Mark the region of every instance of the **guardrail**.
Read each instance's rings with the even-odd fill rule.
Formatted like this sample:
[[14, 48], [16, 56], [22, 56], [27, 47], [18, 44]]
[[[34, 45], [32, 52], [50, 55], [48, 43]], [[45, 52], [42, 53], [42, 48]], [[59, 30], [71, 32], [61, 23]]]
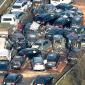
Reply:
[[6, 1], [7, 0], [3, 0], [5, 1], [0, 5], [0, 8], [3, 6]]
[[[54, 85], [58, 85], [61, 81], [63, 79], [74, 69], [77, 64], [77, 62], [75, 62], [75, 63], [68, 71], [64, 73], [58, 78], [54, 84]], [[82, 51], [82, 55], [79, 56], [82, 56], [84, 54], [85, 50], [85, 48], [83, 48], [82, 50], [81, 48], [80, 54]]]

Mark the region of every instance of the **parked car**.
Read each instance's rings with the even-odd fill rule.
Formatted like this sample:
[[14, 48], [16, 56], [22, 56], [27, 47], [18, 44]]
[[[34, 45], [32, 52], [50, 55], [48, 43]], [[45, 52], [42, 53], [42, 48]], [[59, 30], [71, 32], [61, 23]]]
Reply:
[[28, 58], [31, 59], [35, 56], [42, 53], [41, 52], [41, 51], [35, 48], [26, 48], [21, 50], [20, 50], [18, 54], [21, 56], [25, 56], [24, 55]]
[[4, 76], [3, 83], [1, 84], [6, 85], [16, 85], [22, 82], [22, 79], [24, 77], [20, 74], [12, 73], [8, 73]]
[[38, 55], [34, 57], [33, 58], [31, 61], [31, 65], [33, 70], [36, 71], [41, 71], [45, 70], [44, 58], [43, 60], [42, 55]]
[[55, 53], [49, 53], [47, 56], [47, 61], [46, 66], [47, 68], [51, 68], [56, 67], [57, 64], [59, 60], [60, 56], [59, 54]]
[[13, 5], [11, 11], [12, 12], [16, 12], [16, 11], [20, 12], [24, 12], [27, 11], [27, 10], [30, 6], [31, 8], [32, 2], [27, 0], [22, 1], [24, 0], [16, 0], [16, 1]]
[[52, 84], [53, 80], [53, 77], [51, 76], [38, 76], [33, 80], [31, 85], [52, 85], [53, 83]]
[[22, 69], [21, 68], [24, 63], [26, 59], [26, 56], [14, 56], [12, 60], [11, 61], [11, 69], [16, 69], [14, 70], [18, 69]]
[[44, 53], [51, 51], [52, 47], [51, 42], [49, 40], [45, 39], [38, 39], [32, 46], [32, 48], [36, 48], [40, 50], [43, 54]]

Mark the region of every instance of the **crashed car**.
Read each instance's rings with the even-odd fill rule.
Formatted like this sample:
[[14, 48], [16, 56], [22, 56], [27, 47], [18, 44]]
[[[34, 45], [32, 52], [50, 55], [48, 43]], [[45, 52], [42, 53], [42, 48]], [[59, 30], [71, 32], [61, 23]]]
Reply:
[[50, 41], [47, 39], [38, 39], [32, 46], [32, 48], [37, 48], [38, 49], [43, 53], [47, 53], [51, 51], [52, 50], [52, 46]]
[[59, 17], [53, 14], [43, 13], [45, 14], [38, 15], [40, 16], [35, 16], [34, 19], [34, 21], [38, 22], [38, 23], [46, 25], [47, 23], [52, 24], [53, 24], [53, 22]]
[[85, 34], [79, 34], [78, 37], [79, 37], [78, 40], [78, 46], [79, 48], [84, 47], [85, 47]]
[[52, 85], [53, 83], [53, 77], [51, 76], [38, 76], [32, 81], [31, 85]]
[[38, 8], [34, 8], [33, 7], [32, 12], [35, 16], [40, 15], [43, 13], [53, 13], [57, 11], [56, 7], [51, 4], [44, 4], [40, 5]]
[[73, 8], [74, 7], [70, 4], [60, 3], [62, 4], [59, 4], [55, 7], [58, 9], [60, 9], [64, 11], [69, 10]]
[[18, 55], [22, 56], [26, 56], [28, 59], [31, 59], [35, 56], [41, 54], [41, 51], [35, 48], [27, 48], [20, 50], [18, 53]]
[[65, 15], [65, 16], [59, 18], [55, 20], [54, 25], [59, 27], [62, 28], [66, 28], [64, 27], [69, 28], [70, 28], [71, 24], [71, 19]]

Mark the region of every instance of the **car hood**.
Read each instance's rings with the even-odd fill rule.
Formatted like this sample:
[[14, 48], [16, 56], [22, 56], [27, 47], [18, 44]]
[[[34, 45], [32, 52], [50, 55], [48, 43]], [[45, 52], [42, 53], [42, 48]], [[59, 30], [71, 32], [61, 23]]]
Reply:
[[32, 48], [39, 48], [39, 45], [32, 45]]

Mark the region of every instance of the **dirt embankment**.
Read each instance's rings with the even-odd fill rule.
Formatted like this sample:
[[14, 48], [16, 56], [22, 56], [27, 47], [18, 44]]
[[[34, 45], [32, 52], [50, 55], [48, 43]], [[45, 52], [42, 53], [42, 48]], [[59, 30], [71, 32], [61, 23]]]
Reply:
[[[80, 3], [77, 2], [75, 6], [82, 10], [83, 14], [84, 14], [83, 17], [83, 23], [85, 26], [85, 3], [81, 2], [82, 3], [78, 2]], [[84, 2], [85, 2], [85, 1], [84, 0]]]

